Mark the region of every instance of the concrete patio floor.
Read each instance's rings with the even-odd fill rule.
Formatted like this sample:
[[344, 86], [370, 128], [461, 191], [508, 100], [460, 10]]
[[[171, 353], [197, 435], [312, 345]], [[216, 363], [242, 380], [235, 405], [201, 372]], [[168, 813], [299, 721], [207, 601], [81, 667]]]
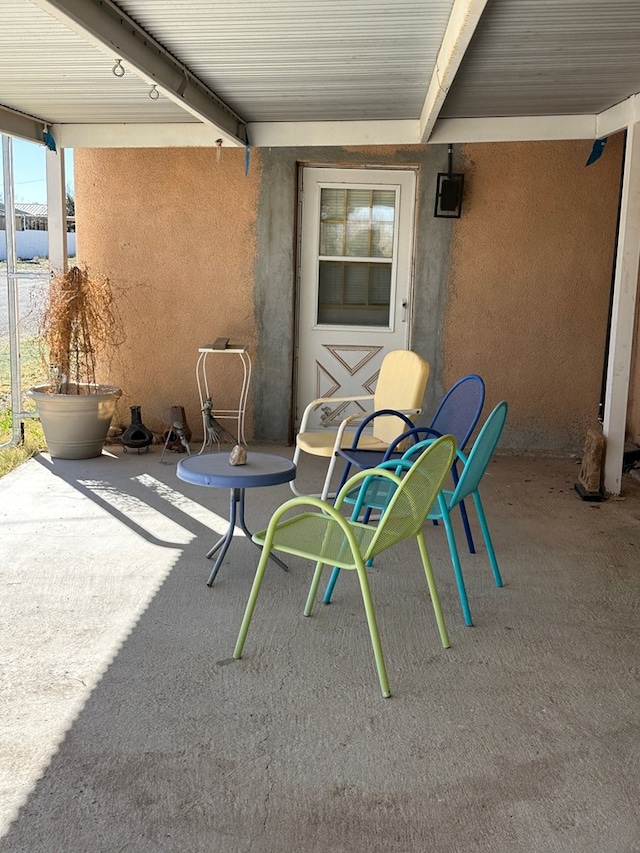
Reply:
[[[623, 499], [594, 504], [580, 501], [573, 489], [580, 467], [575, 459], [497, 457], [485, 477], [483, 498], [506, 586], [496, 589], [479, 535], [477, 556], [460, 547], [475, 627], [464, 627], [442, 527], [427, 527], [427, 538], [451, 639], [451, 649], [441, 649], [415, 544], [408, 542], [379, 558], [370, 575], [393, 697], [381, 697], [356, 577], [343, 572], [329, 608], [319, 603], [310, 620], [301, 616], [312, 568], [300, 559], [288, 558], [289, 572], [269, 566], [241, 662], [231, 656], [259, 553], [244, 537], [234, 541], [212, 589], [205, 582], [211, 564], [203, 558], [228, 514], [228, 493], [186, 485], [175, 477], [176, 454], [160, 462], [161, 447], [140, 455], [110, 448], [98, 459], [67, 463], [40, 456], [0, 480], [1, 613], [0, 756], [0, 852], [5, 853], [197, 853], [357, 853], [483, 851], [583, 853], [640, 852], [640, 482], [626, 475]], [[247, 522], [252, 530], [265, 525], [273, 509], [291, 495], [288, 486], [247, 491]], [[313, 461], [299, 474], [310, 491], [323, 470]], [[291, 447], [255, 447], [262, 450], [291, 457]]]

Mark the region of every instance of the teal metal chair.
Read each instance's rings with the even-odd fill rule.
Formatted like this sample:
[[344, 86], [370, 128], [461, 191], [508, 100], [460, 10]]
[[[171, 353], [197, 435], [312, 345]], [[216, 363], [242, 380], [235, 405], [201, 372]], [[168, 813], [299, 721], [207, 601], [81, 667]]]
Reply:
[[[443, 489], [438, 496], [437, 509], [432, 508], [427, 515], [430, 520], [442, 520], [444, 524], [464, 619], [468, 627], [473, 625], [458, 551], [450, 513], [467, 497], [472, 496], [496, 585], [501, 588], [503, 584], [479, 492], [479, 486], [502, 434], [508, 410], [507, 401], [501, 401], [488, 416], [468, 456], [458, 450], [456, 454], [463, 467], [454, 490]], [[358, 490], [352, 489], [344, 496], [343, 501], [354, 503], [352, 519], [357, 519], [363, 509], [378, 509], [384, 513], [395, 488], [394, 483], [375, 478], [371, 480]], [[404, 471], [410, 471], [413, 464], [412, 456], [420, 449], [430, 445], [433, 439], [427, 439], [409, 448], [400, 460], [385, 462], [376, 469], [376, 473], [387, 467], [399, 475]], [[329, 603], [341, 568], [335, 565], [322, 601]]]
[[[453, 436], [445, 436], [434, 441], [424, 451], [402, 479], [391, 471], [376, 469], [359, 472], [347, 482], [337, 497], [334, 505], [313, 496], [294, 498], [286, 502], [274, 513], [266, 530], [254, 535], [253, 540], [263, 548], [234, 651], [234, 658], [241, 658], [247, 634], [269, 557], [273, 549], [307, 558], [316, 564], [304, 611], [305, 616], [311, 615], [324, 565], [357, 571], [382, 693], [386, 698], [391, 694], [366, 572], [367, 561], [405, 539], [413, 538], [417, 540], [442, 645], [447, 649], [449, 641], [422, 528], [429, 511], [435, 502], [455, 459], [456, 445]], [[394, 489], [383, 517], [376, 527], [347, 519], [340, 511], [345, 496], [357, 486], [373, 477], [386, 479]], [[313, 508], [282, 521], [287, 512], [303, 507]]]
[[455, 536], [451, 520], [451, 512], [467, 497], [472, 496], [495, 582], [497, 587], [502, 587], [503, 584], [479, 491], [479, 486], [502, 435], [508, 411], [508, 403], [501, 400], [489, 415], [476, 439], [467, 458], [461, 453], [459, 457], [464, 465], [457, 484], [454, 490], [443, 489], [438, 497], [438, 510], [433, 509], [428, 516], [432, 520], [442, 520], [445, 527], [452, 562], [460, 596], [464, 619], [467, 625], [473, 625], [467, 598]]

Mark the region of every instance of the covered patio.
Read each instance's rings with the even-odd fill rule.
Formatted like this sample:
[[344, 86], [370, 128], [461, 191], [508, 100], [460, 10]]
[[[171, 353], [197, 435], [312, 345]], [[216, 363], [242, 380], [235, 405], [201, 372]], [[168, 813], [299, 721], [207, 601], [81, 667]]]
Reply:
[[[248, 851], [494, 851], [636, 852], [640, 835], [638, 766], [640, 482], [625, 474], [623, 498], [594, 504], [579, 500], [573, 488], [580, 467], [577, 458], [496, 456], [484, 478], [483, 499], [506, 586], [495, 588], [483, 546], [474, 557], [460, 549], [476, 627], [464, 627], [442, 528], [427, 527], [427, 538], [451, 639], [450, 650], [440, 647], [414, 542], [388, 552], [370, 572], [393, 697], [381, 698], [359, 590], [354, 576], [342, 576], [330, 606], [318, 605], [311, 619], [302, 616], [311, 567], [291, 557], [288, 572], [269, 566], [242, 660], [233, 661], [232, 652], [259, 551], [243, 538], [235, 539], [212, 589], [205, 585], [209, 565], [203, 556], [228, 515], [228, 493], [189, 485], [176, 478], [177, 455], [161, 464], [160, 448], [139, 456], [110, 446], [99, 459], [53, 462], [44, 454], [0, 480], [3, 680], [1, 704], [0, 851], [30, 851]], [[247, 494], [247, 524], [256, 530], [290, 493], [286, 485]], [[291, 447], [257, 446], [252, 449], [291, 455]]]
[[[65, 267], [64, 148], [78, 152], [78, 241], [87, 261], [120, 272], [148, 325], [128, 328], [133, 356], [118, 380], [148, 415], [188, 394], [189, 421], [199, 423], [193, 369], [196, 347], [222, 333], [249, 345], [256, 367], [249, 406], [253, 449], [291, 456], [297, 400], [297, 212], [304, 166], [410, 169], [419, 175], [408, 343], [432, 365], [425, 412], [462, 372], [482, 372], [493, 399], [513, 401], [513, 433], [489, 468], [482, 491], [505, 587], [495, 588], [483, 546], [474, 557], [460, 549], [475, 627], [464, 627], [443, 529], [429, 526], [427, 536], [452, 648], [441, 649], [413, 542], [379, 558], [370, 576], [393, 697], [381, 699], [359, 591], [353, 575], [341, 577], [331, 605], [302, 617], [311, 567], [291, 557], [288, 573], [270, 565], [240, 662], [232, 652], [258, 558], [254, 545], [237, 538], [211, 590], [205, 553], [226, 524], [228, 492], [187, 485], [176, 477], [176, 457], [129, 453], [110, 445], [99, 459], [62, 463], [42, 454], [0, 480], [3, 680], [0, 689], [0, 853], [158, 853], [302, 853], [507, 851], [511, 853], [636, 853], [640, 848], [639, 700], [640, 482], [622, 470], [625, 439], [640, 436], [640, 353], [637, 346], [637, 284], [640, 249], [640, 11], [626, 0], [428, 0], [301, 3], [223, 0], [6, 0], [0, 13], [0, 133], [42, 144], [55, 140], [47, 155], [51, 265]], [[573, 490], [580, 470], [577, 440], [598, 419], [607, 444], [602, 482], [610, 500], [582, 502]], [[457, 221], [433, 218], [434, 180], [448, 160], [466, 171], [465, 214]], [[258, 530], [290, 492], [286, 484], [248, 494], [247, 523]], [[207, 236], [186, 266], [182, 254], [193, 233]], [[599, 175], [583, 164], [608, 139]], [[311, 460], [304, 474], [322, 480], [322, 461]]]
[[[301, 192], [299, 171], [303, 165], [415, 170], [419, 175], [413, 290], [402, 305], [408, 317], [406, 343], [432, 362], [428, 409], [461, 374], [475, 369], [514, 407], [508, 434], [511, 450], [576, 450], [597, 418], [606, 441], [603, 481], [608, 493], [620, 494], [625, 441], [640, 442], [640, 358], [635, 340], [640, 249], [639, 12], [628, 0], [580, 0], [409, 0], [400, 4], [374, 0], [356, 4], [217, 2], [122, 0], [7, 0], [3, 7], [0, 49], [6, 60], [0, 80], [0, 132], [47, 145], [50, 258], [54, 270], [66, 264], [64, 148], [78, 152], [78, 250], [85, 262], [108, 270], [126, 283], [133, 302], [128, 332], [137, 349], [116, 380], [145, 410], [175, 401], [197, 346], [222, 333], [248, 343], [257, 363], [252, 403], [255, 439], [282, 443], [290, 439], [303, 399], [295, 384], [300, 342], [305, 336], [294, 313], [301, 300], [295, 209]], [[436, 172], [465, 171], [464, 217], [447, 221], [432, 217]], [[583, 166], [606, 146], [609, 172]], [[199, 228], [216, 246], [197, 244], [192, 256], [183, 251]], [[478, 325], [459, 336], [455, 306]], [[140, 368], [148, 361], [164, 377], [160, 388]], [[495, 340], [507, 329], [504, 363], [497, 362]], [[157, 330], [181, 346], [157, 347]], [[191, 301], [191, 313], [174, 310], [186, 293]], [[192, 422], [196, 417], [194, 398], [186, 401]], [[137, 317], [154, 311], [146, 328]], [[161, 224], [154, 237], [148, 220]], [[531, 388], [543, 376], [547, 387]], [[203, 183], [216, 192], [200, 194]]]

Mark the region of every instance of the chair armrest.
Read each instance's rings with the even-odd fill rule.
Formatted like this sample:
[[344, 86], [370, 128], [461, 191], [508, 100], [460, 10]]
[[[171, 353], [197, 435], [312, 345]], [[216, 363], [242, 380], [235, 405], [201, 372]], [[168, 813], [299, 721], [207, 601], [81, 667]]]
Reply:
[[[402, 460], [408, 461], [420, 451], [431, 445], [440, 438], [443, 436], [436, 432], [438, 431], [428, 430], [434, 432], [438, 438], [430, 438], [424, 439], [410, 446], [401, 457]], [[456, 458], [459, 458], [465, 465], [467, 461], [465, 454], [456, 447]]]
[[410, 430], [414, 427], [413, 423], [408, 416], [410, 414], [419, 414], [421, 410], [419, 409], [398, 410], [390, 409], [383, 409], [372, 412], [363, 419], [354, 435], [350, 449], [354, 450], [357, 449], [359, 439], [363, 431], [369, 423], [373, 421], [376, 417], [383, 416], [392, 416], [401, 419]]
[[[391, 416], [396, 417], [404, 421], [408, 425], [412, 426], [412, 422], [407, 416], [407, 414], [416, 414], [420, 413], [420, 409], [397, 410], [386, 409], [382, 410], [378, 410], [366, 416], [360, 424], [357, 429], [352, 440], [351, 450], [357, 449], [359, 439], [364, 428], [374, 419], [379, 416]], [[362, 417], [360, 414], [355, 413], [348, 416], [341, 422], [334, 442], [333, 455], [340, 455], [342, 444], [343, 435], [347, 427], [352, 421]]]
[[[443, 435], [438, 431], [426, 426], [419, 426], [406, 431], [397, 437], [390, 445], [385, 455], [385, 460], [391, 457], [393, 453], [397, 451], [398, 446], [412, 438], [414, 442], [413, 447], [424, 442], [422, 441], [435, 440]], [[432, 439], [420, 439], [420, 434], [430, 434], [435, 437]]]
[[333, 455], [336, 456], [340, 450], [344, 433], [348, 425], [353, 421], [358, 419], [361, 415], [355, 413], [348, 416], [341, 421], [336, 434], [333, 450]]
[[290, 510], [301, 507], [314, 507], [330, 518], [339, 525], [351, 549], [354, 559], [356, 559], [360, 553], [353, 529], [348, 520], [337, 508], [328, 502], [314, 496], [303, 496], [290, 499], [275, 510], [266, 529], [252, 536], [252, 540], [255, 544], [271, 549], [280, 518]]

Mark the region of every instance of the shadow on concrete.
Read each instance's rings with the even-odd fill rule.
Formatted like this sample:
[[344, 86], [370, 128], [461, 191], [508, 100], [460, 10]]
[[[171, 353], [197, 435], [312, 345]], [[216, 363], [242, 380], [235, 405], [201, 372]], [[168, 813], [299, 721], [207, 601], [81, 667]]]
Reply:
[[[2, 746], [13, 783], [3, 781], [6, 823], [0, 852], [226, 851], [237, 853], [356, 851], [638, 851], [638, 749], [640, 553], [640, 488], [630, 483], [628, 499], [591, 506], [579, 501], [572, 489], [577, 470], [573, 460], [499, 458], [491, 466], [483, 496], [506, 586], [496, 590], [483, 548], [473, 558], [460, 548], [476, 628], [464, 627], [442, 528], [427, 529], [428, 542], [453, 645], [442, 651], [413, 542], [401, 546], [371, 569], [371, 584], [394, 696], [381, 699], [356, 578], [343, 572], [330, 608], [318, 604], [311, 619], [301, 616], [312, 567], [292, 557], [288, 574], [273, 566], [268, 570], [241, 662], [230, 658], [259, 555], [243, 537], [234, 541], [212, 589], [205, 586], [210, 563], [203, 558], [228, 510], [228, 493], [192, 487], [176, 479], [174, 466], [158, 465], [158, 454], [115, 456], [64, 465], [34, 460], [0, 482], [3, 531], [9, 562], [0, 570], [11, 627], [4, 636], [8, 688], [3, 699]], [[247, 493], [247, 521], [252, 529], [265, 525], [273, 509], [291, 495], [286, 485]]]

